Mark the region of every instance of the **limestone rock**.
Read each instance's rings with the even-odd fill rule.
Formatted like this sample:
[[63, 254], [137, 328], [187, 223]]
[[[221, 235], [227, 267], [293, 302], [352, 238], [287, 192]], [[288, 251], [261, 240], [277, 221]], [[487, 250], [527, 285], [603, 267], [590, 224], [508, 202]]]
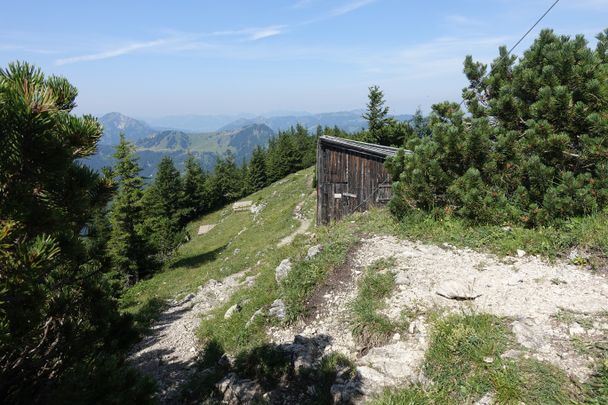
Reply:
[[241, 311], [241, 306], [237, 303], [230, 307], [226, 312], [224, 316], [225, 319], [229, 319], [230, 318], [236, 313]]
[[216, 387], [223, 397], [222, 403], [232, 405], [255, 403], [262, 399], [263, 392], [261, 387], [255, 381], [247, 379], [239, 379], [235, 373], [228, 373], [220, 382], [216, 384]]
[[488, 392], [480, 399], [474, 404], [477, 405], [493, 405], [495, 402], [494, 395], [492, 392]]
[[441, 296], [445, 298], [457, 300], [473, 300], [477, 298], [482, 295], [474, 291], [474, 290], [472, 285], [459, 280], [446, 280], [440, 284], [436, 289], [436, 293]]
[[284, 301], [281, 299], [277, 299], [272, 303], [270, 308], [269, 311], [269, 315], [273, 317], [275, 317], [280, 320], [284, 320], [286, 317], [286, 307]]
[[315, 245], [309, 248], [307, 252], [306, 259], [310, 259], [314, 257], [322, 251], [322, 245], [318, 244], [319, 245]]
[[254, 322], [256, 318], [263, 315], [263, 310], [261, 309], [257, 309], [251, 317], [247, 322], [245, 326], [247, 328]]
[[275, 278], [277, 282], [278, 283], [279, 283], [288, 275], [292, 268], [291, 260], [288, 258], [286, 259], [285, 259], [276, 267], [275, 272]]
[[372, 391], [377, 391], [386, 386], [393, 385], [404, 382], [417, 383], [420, 372], [420, 366], [424, 358], [425, 348], [423, 345], [412, 345], [400, 341], [395, 343], [380, 347], [373, 348], [363, 357], [358, 362], [362, 365], [356, 369], [362, 376], [366, 390], [373, 386]]

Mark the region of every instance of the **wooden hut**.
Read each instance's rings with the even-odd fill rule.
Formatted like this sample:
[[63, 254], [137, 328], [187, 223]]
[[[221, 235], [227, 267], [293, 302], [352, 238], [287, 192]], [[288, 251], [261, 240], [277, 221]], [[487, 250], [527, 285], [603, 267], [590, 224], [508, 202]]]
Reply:
[[356, 211], [366, 211], [370, 205], [378, 205], [385, 204], [390, 200], [392, 187], [391, 177], [384, 167], [385, 158], [396, 155], [397, 148], [355, 141], [347, 139], [325, 136], [321, 136], [318, 141], [317, 152], [317, 224], [328, 224]]

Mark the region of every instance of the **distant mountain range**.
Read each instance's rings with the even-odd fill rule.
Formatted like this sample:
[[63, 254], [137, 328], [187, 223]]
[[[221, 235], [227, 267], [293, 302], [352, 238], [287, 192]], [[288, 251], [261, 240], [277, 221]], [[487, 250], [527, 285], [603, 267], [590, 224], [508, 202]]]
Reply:
[[[164, 155], [169, 155], [173, 159], [178, 170], [182, 170], [189, 153], [194, 156], [205, 170], [210, 171], [216, 164], [218, 156], [223, 156], [229, 151], [233, 153], [238, 164], [249, 159], [256, 145], [266, 145], [275, 134], [268, 126], [261, 124], [251, 124], [235, 130], [204, 133], [188, 133], [176, 130], [167, 130], [158, 132], [144, 138], [139, 136], [144, 132], [133, 134], [125, 133], [126, 137], [135, 144], [139, 163], [142, 168], [142, 177], [152, 177], [158, 164]], [[97, 154], [84, 160], [87, 165], [95, 170], [99, 170], [105, 166], [112, 166], [114, 162], [115, 145], [110, 145], [107, 138], [99, 144]]]
[[[195, 115], [173, 116], [144, 121], [129, 117], [117, 112], [108, 113], [98, 118], [105, 129], [98, 148], [98, 153], [84, 161], [91, 167], [97, 170], [113, 164], [114, 146], [119, 143], [120, 134], [124, 132], [126, 139], [135, 144], [143, 176], [148, 177], [153, 175], [157, 165], [165, 154], [172, 157], [178, 169], [182, 169], [188, 153], [192, 153], [206, 170], [212, 170], [219, 157], [231, 150], [239, 164], [244, 160], [248, 160], [257, 145], [265, 146], [278, 131], [286, 130], [299, 124], [314, 132], [317, 126], [338, 127], [349, 132], [355, 132], [367, 127], [367, 122], [363, 119], [361, 110], [313, 114], [296, 112], [291, 115], [257, 116], [244, 114], [238, 115]], [[396, 120], [410, 120], [412, 115], [397, 115]]]
[[[234, 121], [220, 128], [219, 130], [233, 130], [239, 127], [255, 123], [258, 124], [265, 124], [275, 131], [286, 130], [299, 124], [306, 128], [313, 133], [317, 126], [327, 127], [332, 127], [336, 126], [345, 131], [353, 133], [367, 128], [367, 121], [362, 118], [363, 110], [354, 110], [352, 111], [335, 112], [303, 115], [292, 115], [265, 117], [243, 118]], [[413, 117], [410, 115], [398, 115], [394, 117], [399, 120], [408, 120]]]
[[124, 115], [117, 112], [112, 112], [99, 117], [99, 120], [105, 129], [100, 144], [105, 145], [118, 145], [120, 133], [124, 133], [130, 141], [134, 141], [154, 135], [157, 131], [145, 122]]

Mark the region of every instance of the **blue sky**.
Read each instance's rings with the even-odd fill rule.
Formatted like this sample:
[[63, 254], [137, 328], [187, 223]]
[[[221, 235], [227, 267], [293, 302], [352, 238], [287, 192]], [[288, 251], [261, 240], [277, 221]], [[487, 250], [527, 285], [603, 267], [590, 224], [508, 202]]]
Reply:
[[[58, 1], [35, 0], [24, 2], [2, 0], [3, 17], [0, 27], [0, 66], [17, 59], [35, 63], [46, 72], [65, 76], [79, 88], [78, 112], [98, 114], [116, 110], [139, 118], [177, 114], [259, 113], [285, 110], [322, 112], [364, 108], [368, 85], [377, 84], [383, 89], [392, 112], [412, 113], [419, 105], [426, 112], [433, 103], [448, 99], [457, 101], [466, 82], [462, 72], [462, 61], [467, 53], [482, 61], [491, 61], [501, 44], [512, 45], [555, 0], [462, 0], [458, 1], [346, 0], [270, 0], [210, 1], [100, 0]], [[571, 35], [582, 33], [594, 44], [593, 37], [608, 26], [608, 0], [562, 0], [515, 53], [520, 55], [542, 27], [551, 27], [561, 34]]]

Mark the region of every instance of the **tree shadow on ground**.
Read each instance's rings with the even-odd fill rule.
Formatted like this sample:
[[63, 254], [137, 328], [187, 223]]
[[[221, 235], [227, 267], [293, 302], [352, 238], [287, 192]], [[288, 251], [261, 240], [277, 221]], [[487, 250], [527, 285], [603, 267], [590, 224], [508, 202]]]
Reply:
[[170, 267], [173, 268], [183, 267], [192, 268], [199, 267], [206, 263], [216, 260], [218, 256], [221, 252], [225, 250], [228, 245], [228, 243], [213, 250], [207, 252], [186, 257], [180, 259], [173, 262]]
[[325, 355], [325, 348], [331, 345], [332, 338], [327, 335], [319, 335], [309, 338], [297, 335], [293, 342], [288, 344], [264, 344], [233, 357], [226, 354], [221, 344], [215, 341], [207, 342], [203, 356], [196, 365], [196, 371], [182, 390], [183, 403], [192, 404], [204, 401], [231, 403], [310, 404], [352, 403], [362, 395], [361, 382], [353, 364], [345, 357], [336, 353]]

